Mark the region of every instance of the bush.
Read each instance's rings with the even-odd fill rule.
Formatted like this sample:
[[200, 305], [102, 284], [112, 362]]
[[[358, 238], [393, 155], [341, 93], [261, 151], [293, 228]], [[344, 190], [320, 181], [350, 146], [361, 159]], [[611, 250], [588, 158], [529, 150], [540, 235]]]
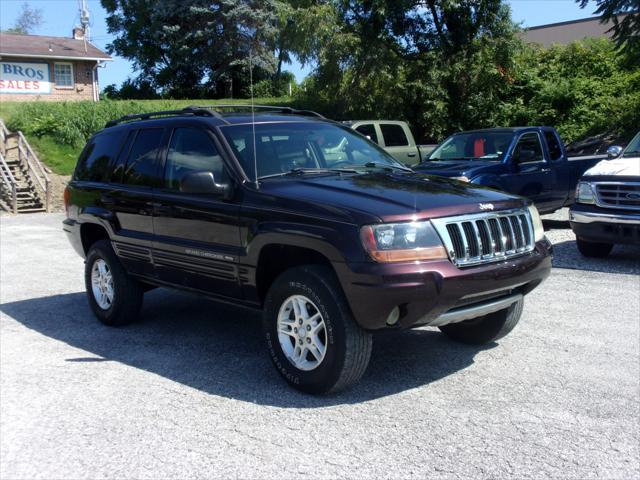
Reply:
[[[140, 100], [124, 101], [105, 100], [98, 102], [36, 102], [24, 103], [12, 110], [11, 115], [7, 120], [7, 125], [10, 130], [21, 130], [26, 136], [50, 137], [60, 144], [81, 148], [90, 136], [103, 128], [107, 122], [129, 114], [145, 113], [162, 110], [170, 110], [183, 108], [196, 102], [192, 100], [152, 100], [148, 101]], [[289, 104], [291, 99], [266, 98], [256, 98], [256, 103], [271, 104]], [[218, 103], [228, 103], [249, 104], [249, 100], [203, 100], [196, 103], [207, 105]]]

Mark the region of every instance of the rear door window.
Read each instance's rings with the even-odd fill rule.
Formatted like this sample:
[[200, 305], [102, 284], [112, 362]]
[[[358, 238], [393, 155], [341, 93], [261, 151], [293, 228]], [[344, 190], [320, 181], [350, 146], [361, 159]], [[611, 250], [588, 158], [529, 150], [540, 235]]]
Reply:
[[74, 174], [76, 180], [101, 182], [107, 180], [109, 167], [113, 158], [117, 155], [124, 136], [124, 131], [116, 131], [114, 132], [106, 132], [98, 134], [91, 138], [83, 150], [79, 158]]
[[156, 187], [160, 185], [158, 157], [162, 144], [164, 129], [160, 128], [139, 129], [129, 152], [123, 174], [122, 179], [122, 183], [139, 186]]
[[380, 127], [384, 141], [384, 145], [387, 147], [404, 146], [408, 146], [409, 144], [407, 137], [402, 126], [395, 124], [380, 124]]
[[374, 142], [379, 144], [379, 142], [378, 138], [374, 124], [364, 124], [359, 126], [354, 129], [363, 135], [370, 138], [370, 140], [374, 141]]

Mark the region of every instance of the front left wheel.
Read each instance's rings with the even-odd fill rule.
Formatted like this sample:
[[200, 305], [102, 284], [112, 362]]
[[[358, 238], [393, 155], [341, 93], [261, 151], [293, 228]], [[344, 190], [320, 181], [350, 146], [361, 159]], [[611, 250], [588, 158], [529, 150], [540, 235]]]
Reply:
[[144, 290], [141, 284], [134, 278], [128, 275], [120, 263], [108, 240], [100, 240], [92, 245], [89, 249], [85, 265], [85, 283], [90, 307], [97, 318], [103, 323], [110, 326], [121, 326], [131, 323], [137, 319], [142, 303]]
[[371, 334], [356, 324], [339, 284], [330, 268], [314, 265], [291, 268], [279, 276], [268, 291], [264, 306], [263, 329], [269, 353], [276, 368], [289, 384], [304, 392], [319, 394], [333, 393], [347, 388], [357, 382], [363, 375], [369, 362], [372, 346]]

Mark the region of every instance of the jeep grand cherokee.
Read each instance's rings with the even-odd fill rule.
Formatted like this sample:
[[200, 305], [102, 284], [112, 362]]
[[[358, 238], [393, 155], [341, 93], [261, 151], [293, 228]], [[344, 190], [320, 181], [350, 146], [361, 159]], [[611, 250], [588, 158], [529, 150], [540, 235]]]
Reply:
[[137, 319], [145, 291], [158, 285], [198, 292], [209, 297], [262, 310], [264, 336], [269, 354], [279, 373], [293, 386], [307, 392], [324, 393], [342, 390], [360, 379], [370, 359], [373, 332], [433, 325], [455, 340], [472, 343], [493, 342], [512, 330], [522, 314], [523, 298], [551, 272], [551, 251], [536, 208], [525, 199], [453, 180], [416, 174], [359, 133], [314, 114], [285, 108], [264, 108], [254, 115], [240, 110], [224, 113], [210, 108], [192, 107], [182, 110], [123, 117], [110, 123], [87, 142], [65, 194], [67, 213], [64, 228], [75, 250], [86, 259], [85, 278], [89, 304], [97, 317], [107, 325], [122, 326]]

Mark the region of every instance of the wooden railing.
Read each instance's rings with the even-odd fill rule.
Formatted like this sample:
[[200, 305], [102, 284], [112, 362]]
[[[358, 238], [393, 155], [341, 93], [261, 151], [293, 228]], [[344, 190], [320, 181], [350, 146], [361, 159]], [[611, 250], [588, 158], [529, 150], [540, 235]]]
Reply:
[[0, 152], [0, 180], [3, 189], [10, 193], [11, 204], [10, 207], [14, 214], [17, 214], [18, 211], [17, 206], [17, 183], [10, 170], [6, 162], [3, 153], [5, 152]]
[[21, 131], [9, 134], [11, 136], [17, 137], [18, 145], [18, 158], [20, 163], [26, 166], [29, 173], [30, 178], [34, 179], [36, 183], [44, 195], [45, 199], [45, 210], [49, 212], [51, 197], [50, 180], [42, 164], [38, 159]]

